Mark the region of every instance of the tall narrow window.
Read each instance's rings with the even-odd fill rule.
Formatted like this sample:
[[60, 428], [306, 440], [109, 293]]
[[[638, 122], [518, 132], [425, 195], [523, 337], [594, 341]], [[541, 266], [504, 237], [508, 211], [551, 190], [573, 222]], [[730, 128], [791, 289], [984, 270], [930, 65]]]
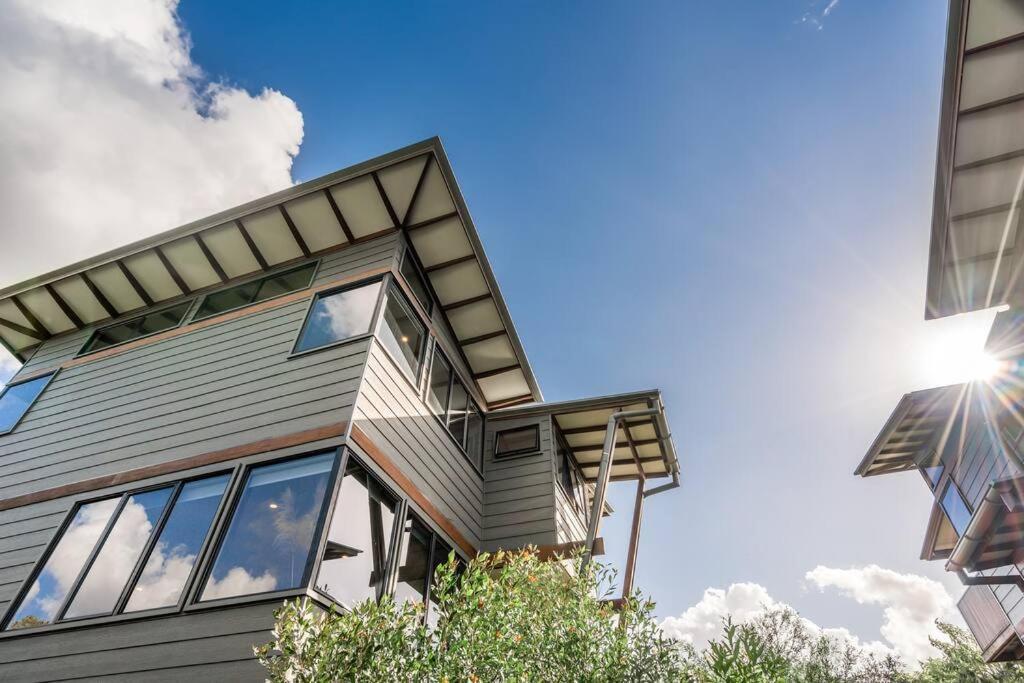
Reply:
[[430, 565], [429, 575], [427, 611], [426, 621], [429, 626], [433, 627], [437, 625], [440, 616], [438, 606], [438, 601], [434, 589], [436, 572], [438, 567], [446, 563], [452, 551], [450, 547], [435, 535], [433, 548]]
[[350, 459], [341, 485], [315, 587], [329, 595], [342, 605], [351, 606], [363, 600], [379, 598], [382, 593], [391, 550], [398, 502], [359, 465]]
[[118, 505], [119, 497], [81, 505], [68, 525], [7, 625], [8, 630], [44, 625], [52, 622], [105, 529]]
[[399, 290], [392, 284], [389, 290], [379, 335], [382, 344], [407, 375], [414, 380], [418, 378], [425, 344], [425, 331], [423, 325], [413, 313]]
[[454, 381], [449, 407], [447, 427], [449, 431], [464, 450], [466, 446], [466, 427], [469, 398], [468, 393], [460, 381]]
[[427, 390], [427, 403], [436, 415], [444, 421], [447, 409], [452, 375], [451, 367], [435, 345], [431, 363], [430, 377]]
[[191, 306], [192, 301], [190, 300], [125, 321], [101, 328], [93, 333], [79, 355], [83, 355], [121, 344], [177, 327], [180, 323]]
[[309, 286], [316, 267], [316, 263], [308, 263], [298, 267], [211, 293], [204, 298], [192, 320], [198, 320], [304, 289]]
[[201, 601], [296, 588], [304, 584], [317, 529], [321, 517], [335, 459], [334, 452], [256, 467], [251, 470], [202, 592]]
[[8, 385], [0, 393], [0, 435], [8, 433], [14, 429], [40, 395], [52, 378], [54, 373], [50, 373], [40, 377]]
[[426, 599], [430, 550], [432, 539], [432, 533], [415, 518], [408, 518], [403, 534], [403, 540], [396, 585], [394, 593], [396, 601], [422, 602]]
[[296, 346], [296, 353], [343, 341], [350, 338], [369, 333], [381, 286], [379, 281], [357, 287], [320, 295], [315, 300], [310, 310]]
[[966, 531], [972, 516], [970, 509], [957, 488], [951, 480], [947, 485], [943, 493], [940, 503], [943, 510], [959, 536], [963, 536]]
[[482, 414], [475, 401], [470, 398], [469, 405], [469, 411], [467, 422], [466, 453], [478, 469], [482, 469], [482, 461], [484, 430], [484, 422]]
[[407, 249], [404, 255], [401, 266], [400, 272], [412, 292], [425, 311], [430, 315], [432, 308], [432, 302], [427, 285], [409, 250]]
[[124, 611], [129, 612], [173, 606], [178, 604], [187, 582], [195, 566], [201, 547], [209, 531], [229, 480], [229, 475], [221, 475], [185, 483], [182, 488], [136, 583], [130, 595]]

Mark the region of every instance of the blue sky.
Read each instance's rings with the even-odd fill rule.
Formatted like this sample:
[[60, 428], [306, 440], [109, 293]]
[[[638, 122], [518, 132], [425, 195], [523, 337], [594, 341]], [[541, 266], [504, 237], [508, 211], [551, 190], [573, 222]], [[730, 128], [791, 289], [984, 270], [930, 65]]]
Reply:
[[[956, 588], [940, 567], [917, 560], [931, 497], [914, 474], [862, 482], [851, 473], [902, 393], [948, 379], [922, 365], [936, 338], [960, 332], [979, 344], [991, 314], [925, 324], [924, 289], [945, 20], [943, 3], [881, 1], [686, 3], [363, 4], [239, 2], [184, 2], [177, 10], [203, 78], [252, 93], [271, 87], [292, 100], [302, 116], [302, 143], [290, 176], [303, 181], [436, 134], [442, 138], [546, 398], [557, 400], [658, 386], [664, 391], [683, 465], [683, 489], [648, 501], [637, 581], [658, 600], [660, 615], [677, 615], [700, 600], [705, 588], [754, 581], [822, 626], [845, 626], [864, 639], [878, 639], [882, 608], [808, 586], [803, 576], [819, 565], [848, 569], [870, 565], [930, 577]], [[622, 560], [632, 491], [621, 486], [612, 497], [620, 512], [604, 530], [612, 560]], [[259, 165], [240, 149], [237, 163]]]

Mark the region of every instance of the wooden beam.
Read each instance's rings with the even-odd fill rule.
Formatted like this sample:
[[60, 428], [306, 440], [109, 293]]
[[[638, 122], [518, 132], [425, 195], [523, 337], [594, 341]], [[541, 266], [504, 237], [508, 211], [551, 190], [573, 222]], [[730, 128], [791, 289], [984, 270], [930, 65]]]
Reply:
[[282, 217], [286, 223], [293, 238], [304, 257], [309, 257], [311, 252], [290, 216], [286, 210], [283, 204], [279, 204], [278, 208]]
[[473, 373], [472, 378], [476, 380], [487, 378], [507, 373], [519, 369], [521, 370], [521, 365], [518, 363], [501, 367], [490, 370], [477, 373]]
[[85, 324], [73, 309], [56, 290], [50, 283], [43, 285], [44, 288], [60, 309], [71, 322], [74, 327], [78, 329], [85, 327]]
[[376, 171], [372, 171], [371, 175], [378, 192], [388, 214], [392, 222], [393, 227], [397, 228], [401, 227], [401, 224], [386, 192], [382, 184]]
[[433, 218], [427, 219], [414, 224], [408, 224], [403, 228], [407, 231], [411, 231], [427, 227], [432, 225], [457, 216], [459, 215], [457, 211], [453, 211]]
[[441, 308], [446, 312], [468, 305], [492, 298], [490, 292], [458, 301], [457, 301], [444, 306]]
[[23, 302], [19, 299], [17, 295], [13, 295], [10, 299], [21, 314], [37, 332], [43, 335], [42, 339], [46, 339], [53, 335], [46, 327]]
[[100, 305], [106, 312], [110, 318], [115, 318], [120, 316], [120, 312], [116, 308], [107, 298], [93, 281], [89, 277], [87, 272], [83, 271], [80, 275], [86, 286]]
[[413, 213], [414, 208], [418, 199], [433, 157], [433, 153], [428, 153], [421, 173], [418, 179], [402, 222], [404, 228]]
[[[564, 435], [574, 435], [592, 433], [598, 432], [603, 433], [607, 430], [607, 423], [599, 425], [573, 428], [560, 428]], [[645, 420], [636, 422], [620, 423], [620, 427], [623, 424], [634, 427], [650, 426], [654, 424], [648, 420]]]
[[117, 260], [115, 262], [124, 276], [137, 294], [143, 301], [146, 306], [152, 306], [154, 301], [122, 260]]
[[40, 341], [44, 341], [48, 337], [44, 336], [38, 331], [23, 326], [15, 322], [0, 318], [0, 325], [20, 334], [27, 336]]
[[[615, 445], [616, 448], [622, 448], [629, 447], [630, 443], [634, 443], [635, 446], [641, 446], [659, 444], [659, 439], [652, 439], [636, 440], [635, 442], [625, 441], [617, 442]], [[586, 446], [572, 447], [573, 452], [602, 451], [603, 444], [595, 444]]]
[[269, 269], [269, 265], [258, 248], [240, 219], [236, 219], [234, 222], [242, 237], [259, 266], [264, 271]]
[[484, 341], [504, 336], [509, 336], [506, 330], [502, 329], [497, 331], [464, 339], [458, 341], [459, 345], [464, 347]]
[[622, 584], [622, 598], [628, 598], [633, 590], [640, 531], [641, 527], [644, 499], [645, 478], [641, 475], [637, 482], [631, 527], [627, 553], [626, 564]]
[[350, 228], [332, 194], [329, 188], [324, 190], [324, 193], [335, 217], [338, 222], [341, 229], [348, 242], [355, 242], [356, 240]]
[[154, 250], [160, 261], [167, 271], [173, 281], [183, 294], [187, 295], [191, 293], [191, 289], [184, 280], [170, 261], [160, 246], [156, 246]]
[[430, 266], [424, 269], [426, 273], [430, 273], [445, 269], [456, 265], [470, 261], [476, 261], [476, 254], [470, 254]]
[[199, 233], [193, 235], [197, 244], [204, 255], [207, 261], [222, 283], [226, 283], [229, 279], [228, 275], [204, 241]]
[[530, 393], [513, 397], [494, 402], [488, 402], [488, 408], [491, 410], [495, 410], [533, 401], [535, 397]]

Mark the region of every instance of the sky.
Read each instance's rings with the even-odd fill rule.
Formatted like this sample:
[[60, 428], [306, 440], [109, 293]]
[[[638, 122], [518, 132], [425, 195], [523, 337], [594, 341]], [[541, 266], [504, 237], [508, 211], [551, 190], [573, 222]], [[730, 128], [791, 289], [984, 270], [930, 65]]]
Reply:
[[[993, 313], [924, 322], [924, 293], [945, 24], [945, 3], [866, 0], [604, 3], [305, 3], [100, 0], [96, 2], [1, 0], [0, 30], [0, 155], [5, 161], [0, 193], [0, 286], [20, 280], [431, 136], [441, 136], [546, 399], [559, 400], [660, 387], [682, 463], [682, 488], [647, 500], [636, 582], [656, 599], [667, 630], [698, 643], [713, 635], [724, 610], [754, 613], [765, 604], [789, 604], [821, 629], [843, 629], [875, 652], [890, 647], [910, 658], [927, 655], [928, 623], [949, 617], [960, 588], [937, 564], [918, 560], [931, 496], [915, 473], [861, 481], [852, 471], [904, 392], [957, 380], [940, 354], [951, 343], [979, 349]], [[619, 511], [603, 529], [610, 562], [623, 564], [632, 488], [619, 484], [610, 499]], [[15, 365], [0, 358], [0, 381]]]

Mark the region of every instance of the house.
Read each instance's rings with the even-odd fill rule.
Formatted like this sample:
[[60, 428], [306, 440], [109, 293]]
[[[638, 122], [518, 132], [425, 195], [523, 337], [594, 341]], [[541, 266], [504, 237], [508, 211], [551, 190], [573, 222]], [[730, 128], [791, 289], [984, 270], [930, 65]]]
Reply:
[[946, 570], [956, 572], [967, 588], [958, 606], [988, 662], [1024, 659], [1024, 447], [1021, 436], [1024, 429], [1024, 365], [1024, 320], [1021, 235], [1021, 194], [1024, 187], [1024, 31], [1024, 4], [1014, 0], [954, 0], [950, 2], [927, 283], [926, 319], [1005, 305], [997, 316], [986, 347], [1001, 363], [1001, 371], [992, 380], [915, 392], [904, 396], [855, 473], [864, 477], [917, 469], [933, 493], [934, 501], [921, 558], [944, 561]]
[[609, 481], [637, 482], [625, 583], [631, 586], [644, 498], [679, 485], [679, 466], [661, 395], [655, 390], [561, 402], [545, 402], [439, 140], [434, 138], [0, 291], [0, 341], [24, 363], [0, 398], [0, 679], [26, 681], [123, 675], [142, 680], [229, 680], [261, 677], [251, 646], [270, 640], [273, 610], [286, 598], [307, 596], [321, 605], [344, 605], [389, 594], [430, 605], [431, 571], [451, 553], [467, 558], [480, 551], [535, 545], [550, 558], [580, 547], [590, 556], [602, 552], [599, 531]]

